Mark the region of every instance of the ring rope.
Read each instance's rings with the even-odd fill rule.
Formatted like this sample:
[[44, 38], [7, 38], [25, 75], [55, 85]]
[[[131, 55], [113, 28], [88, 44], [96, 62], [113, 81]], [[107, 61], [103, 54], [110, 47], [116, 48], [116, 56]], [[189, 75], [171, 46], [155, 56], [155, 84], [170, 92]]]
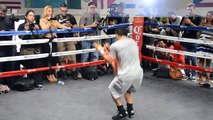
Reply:
[[192, 39], [188, 38], [176, 37], [170, 36], [160, 35], [147, 33], [143, 33], [144, 36], [155, 38], [159, 39], [163, 39], [172, 41], [181, 42], [193, 43], [200, 44], [213, 45], [213, 41], [211, 41], [207, 39]]
[[10, 46], [19, 44], [23, 45], [36, 44], [48, 43], [49, 41], [49, 39], [31, 39], [33, 40], [28, 40], [14, 41], [0, 41], [0, 46]]
[[[211, 69], [206, 69], [193, 66], [176, 63], [164, 60], [160, 60], [158, 59], [145, 56], [142, 56], [143, 58], [154, 62], [158, 62], [164, 64], [175, 65], [182, 68], [192, 69], [196, 70], [201, 71], [213, 72], [213, 70]], [[0, 73], [0, 78], [7, 77], [22, 75], [31, 73], [36, 72], [42, 71], [49, 70], [49, 67], [42, 67], [44, 68], [39, 68], [33, 69], [23, 70], [8, 72], [4, 72]], [[107, 62], [104, 60], [98, 60], [100, 61], [96, 61], [83, 63], [70, 64], [66, 65], [53, 66], [52, 69], [65, 68], [74, 68], [78, 67], [91, 66], [99, 64], [103, 64]], [[85, 32], [97, 30], [94, 28], [87, 28], [85, 29], [81, 28], [77, 28], [79, 29], [65, 30], [62, 29], [58, 30], [54, 30], [51, 32], [55, 33], [61, 33], [76, 32], [80, 32], [80, 30], [82, 30], [81, 32]], [[121, 26], [117, 25], [109, 26], [105, 26], [102, 28], [107, 29], [113, 29], [123, 26], [124, 27], [131, 25], [133, 24], [129, 23], [127, 24], [129, 25], [125, 24], [121, 25]], [[64, 52], [58, 52], [52, 54], [55, 56], [74, 54], [73, 51], [68, 51]], [[31, 32], [27, 31], [17, 31], [17, 35], [28, 35], [32, 34]], [[198, 27], [195, 29], [203, 30], [212, 31], [212, 28], [204, 27]], [[190, 30], [194, 29], [193, 27], [185, 26], [179, 26], [180, 29], [186, 29]], [[5, 34], [2, 32], [0, 32], [0, 36], [10, 36], [15, 34], [11, 34], [11, 32], [7, 32], [7, 34]], [[38, 34], [45, 34], [50, 32], [49, 30], [43, 30], [39, 31], [38, 30]], [[176, 27], [178, 26], [170, 25], [166, 25], [168, 26], [158, 24], [159, 26], [166, 27]], [[82, 51], [83, 52], [88, 52], [88, 50], [81, 50], [81, 52], [78, 49], [78, 52], [75, 52], [77, 54], [81, 54]], [[64, 42], [62, 38], [60, 41], [58, 38], [53, 40], [55, 41], [53, 42]], [[46, 53], [45, 52], [44, 57], [48, 56], [48, 53]], [[19, 56], [12, 56], [15, 57], [21, 57]], [[68, 40], [69, 39], [65, 39], [64, 40]], [[39, 55], [41, 54], [37, 54], [35, 55]], [[30, 55], [27, 57], [31, 56], [33, 55]], [[147, 23], [144, 24], [147, 25]], [[93, 50], [91, 49], [90, 49], [91, 51]], [[182, 51], [178, 52], [181, 53], [181, 52]], [[42, 33], [43, 32], [45, 33]]]
[[[213, 28], [211, 27], [197, 27], [191, 26], [169, 25], [167, 25], [159, 24], [155, 23], [146, 22], [143, 24], [148, 25], [162, 27], [168, 27], [176, 29], [189, 30], [190, 30], [203, 31], [201, 30], [212, 31], [213, 33]], [[75, 28], [70, 30], [64, 29], [60, 29], [52, 30], [53, 33], [67, 33], [84, 32], [89, 32], [97, 30], [96, 28]], [[22, 35], [32, 35], [32, 32], [30, 31], [1, 31], [0, 34], [0, 36], [5, 36]], [[124, 23], [122, 24], [121, 24], [105, 26], [101, 27], [104, 29], [102, 30], [113, 29], [122, 27], [126, 27], [132, 25], [132, 23]], [[39, 34], [46, 34], [50, 32], [49, 30], [37, 30], [36, 33]]]
[[[6, 36], [21, 35], [33, 35], [34, 32], [37, 34], [45, 34], [50, 33], [50, 30], [36, 30], [36, 31], [31, 32], [33, 31], [2, 31], [0, 32], [0, 36]], [[96, 28], [74, 28], [70, 30], [66, 29], [59, 29], [51, 30], [52, 33], [70, 33], [85, 32], [90, 32], [95, 31], [98, 29]], [[122, 27], [127, 27], [133, 24], [131, 23], [124, 23], [115, 25], [103, 26], [102, 28], [103, 30], [112, 29], [114, 29]]]
[[[43, 53], [41, 54], [26, 55], [18, 56], [2, 57], [0, 58], [0, 62], [4, 62], [15, 61], [27, 60], [34, 59], [47, 58], [49, 55], [49, 53]], [[84, 49], [82, 50], [71, 51], [59, 52], [53, 52], [52, 55], [54, 57], [62, 56], [73, 55], [87, 53], [92, 52], [96, 52], [96, 50], [94, 49]]]
[[[5, 72], [1, 72], [0, 74], [0, 78], [8, 77], [17, 76], [28, 74], [32, 73], [45, 71], [49, 70], [49, 67], [43, 67], [41, 68], [30, 69], [22, 70], [15, 71]], [[91, 66], [102, 64], [104, 64], [107, 62], [104, 60], [99, 60], [97, 61], [88, 62], [80, 63], [70, 64], [64, 65], [52, 66], [52, 69], [67, 68], [78, 68], [82, 67]]]
[[159, 63], [167, 65], [174, 66], [179, 68], [188, 69], [200, 71], [205, 72], [209, 72], [213, 73], [213, 69], [207, 68], [203, 68], [189, 65], [185, 64], [181, 64], [179, 63], [173, 62], [166, 60], [159, 59], [146, 56], [142, 56], [142, 58], [147, 60], [150, 61]]
[[157, 51], [170, 53], [175, 54], [185, 55], [189, 56], [202, 58], [209, 59], [213, 59], [213, 55], [211, 54], [199, 52], [199, 53], [188, 52], [179, 50], [175, 50], [169, 49], [158, 47], [147, 45], [145, 46], [149, 49], [151, 49]]
[[167, 27], [175, 29], [187, 30], [202, 31], [209, 31], [213, 32], [213, 27], [206, 27], [194, 26], [190, 26], [176, 25], [168, 25], [155, 23], [147, 22], [143, 23], [146, 25], [147, 25], [159, 27]]

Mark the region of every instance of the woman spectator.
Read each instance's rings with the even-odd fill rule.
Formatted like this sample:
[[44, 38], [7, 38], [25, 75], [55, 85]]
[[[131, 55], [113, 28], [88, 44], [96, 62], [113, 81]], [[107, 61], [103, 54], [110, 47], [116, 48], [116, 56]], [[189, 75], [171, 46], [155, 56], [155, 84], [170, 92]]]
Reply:
[[[25, 22], [19, 25], [18, 30], [19, 31], [29, 31], [40, 30], [41, 28], [38, 24], [34, 23], [35, 19], [35, 14], [33, 10], [28, 10], [25, 15]], [[41, 45], [37, 44], [32, 44], [34, 45], [22, 45], [21, 48], [21, 55], [24, 55], [37, 54], [41, 53]], [[34, 60], [30, 60], [22, 61], [21, 64], [27, 69], [37, 68], [42, 67], [42, 61], [39, 59], [32, 59]], [[35, 87], [40, 89], [43, 88], [42, 81], [42, 73], [40, 72], [35, 72], [37, 73], [29, 74], [28, 77], [33, 79], [35, 82]], [[22, 39], [23, 40], [36, 39], [41, 38], [41, 36], [37, 34], [32, 34], [34, 35], [23, 35], [18, 37]]]
[[[54, 14], [53, 12], [53, 8], [50, 6], [45, 6], [43, 11], [42, 18], [41, 20], [40, 18], [40, 25], [43, 30], [52, 30], [60, 28], [63, 29], [71, 29], [71, 27], [68, 27], [61, 24], [56, 20], [54, 20], [52, 19]], [[54, 57], [52, 58], [48, 58], [44, 60], [44, 65], [47, 66], [55, 66], [57, 64], [58, 60], [55, 56], [55, 59]], [[55, 74], [55, 71], [54, 70], [50, 70], [46, 75], [47, 79], [51, 82], [56, 82], [57, 80], [54, 74]], [[49, 44], [44, 44], [44, 46], [42, 46], [42, 52], [47, 53], [49, 53], [50, 49]], [[55, 38], [58, 36], [54, 33], [48, 33], [44, 35], [44, 38]], [[52, 45], [52, 52], [57, 52], [57, 45], [58, 44], [54, 43]]]
[[[203, 20], [200, 25], [201, 26], [209, 27], [213, 27], [213, 11], [208, 11], [205, 18]], [[202, 45], [202, 44], [197, 47], [197, 52], [201, 52], [205, 54], [213, 55], [213, 45], [206, 45], [208, 44]], [[204, 72], [200, 71], [198, 73], [199, 81], [198, 79], [199, 85], [204, 86], [202, 87], [209, 86], [210, 88], [210, 74], [208, 71], [206, 74], [206, 81], [203, 81], [203, 75], [202, 77], [203, 73]], [[199, 34], [201, 39], [208, 41], [213, 41], [213, 33], [209, 31], [202, 31], [197, 33]], [[199, 64], [198, 62], [199, 67], [205, 67], [206, 65], [206, 68], [210, 68], [211, 62], [212, 60], [210, 59], [198, 58], [199, 62]], [[204, 64], [205, 63], [207, 64]]]

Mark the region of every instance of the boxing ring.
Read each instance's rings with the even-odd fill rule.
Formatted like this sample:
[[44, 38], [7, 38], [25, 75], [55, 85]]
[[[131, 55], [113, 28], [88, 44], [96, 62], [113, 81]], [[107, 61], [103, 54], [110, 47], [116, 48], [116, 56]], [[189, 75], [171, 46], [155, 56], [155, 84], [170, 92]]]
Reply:
[[[173, 66], [179, 68], [190, 69], [198, 71], [209, 72], [213, 73], [213, 69], [205, 68], [200, 68], [200, 67], [183, 64], [178, 63], [165, 60], [163, 60], [142, 55], [141, 51], [143, 43], [143, 36], [145, 36], [158, 39], [162, 39], [177, 42], [184, 42], [200, 44], [209, 44], [213, 45], [213, 41], [209, 41], [193, 39], [183, 38], [160, 35], [145, 33], [144, 34], [143, 29], [144, 25], [156, 26], [161, 27], [166, 27], [183, 30], [191, 30], [200, 31], [204, 30], [213, 32], [213, 28], [207, 27], [196, 27], [186, 26], [170, 25], [166, 25], [151, 23], [144, 22], [144, 17], [134, 17], [133, 23], [127, 23], [115, 25], [107, 26], [103, 26], [103, 30], [112, 29], [123, 27], [127, 27], [132, 25], [132, 37], [138, 44], [139, 51], [141, 60], [146, 60], [159, 63]], [[8, 46], [20, 44], [20, 45], [41, 44], [47, 43], [52, 44], [52, 42], [65, 42], [76, 41], [99, 40], [111, 38], [115, 38], [115, 35], [100, 35], [96, 36], [74, 37], [69, 38], [65, 38], [43, 39], [28, 40], [18, 41], [0, 41], [0, 46]], [[94, 61], [82, 63], [70, 64], [62, 65], [47, 67], [38, 68], [22, 70], [3, 72], [0, 73], [0, 78], [10, 77], [14, 76], [18, 76], [37, 72], [46, 71], [50, 69], [57, 69], [64, 68], [62, 69], [74, 68], [78, 68], [88, 66], [92, 66], [106, 63], [106, 60], [97, 60], [99, 61]], [[3, 57], [0, 58], [0, 62], [18, 61], [23, 60], [39, 59], [44, 58], [51, 57], [55, 57], [80, 54], [86, 53], [95, 52], [97, 51], [94, 49], [85, 49], [81, 50], [71, 51], [60, 52], [56, 52], [52, 53], [50, 49], [50, 53], [46, 53], [30, 55], [17, 56]], [[26, 31], [15, 31], [17, 32], [8, 31], [0, 32], [0, 36], [28, 35], [36, 34], [57, 33], [67, 33], [74, 32], [72, 33], [80, 32], [78, 33], [84, 32], [88, 32], [98, 30], [95, 28], [75, 28], [77, 29], [67, 30], [62, 29], [52, 30], [48, 30]], [[184, 55], [198, 57], [200, 58], [213, 59], [213, 55], [209, 54], [199, 53], [195, 53], [178, 50], [174, 50], [147, 45], [146, 46], [147, 48], [155, 51], [159, 51], [174, 54]]]

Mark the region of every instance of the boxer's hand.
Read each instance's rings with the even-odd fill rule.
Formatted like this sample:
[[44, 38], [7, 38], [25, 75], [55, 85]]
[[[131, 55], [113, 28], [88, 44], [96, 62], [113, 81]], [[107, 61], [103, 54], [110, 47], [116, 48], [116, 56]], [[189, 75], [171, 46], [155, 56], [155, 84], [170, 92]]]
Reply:
[[101, 45], [95, 42], [94, 41], [93, 45], [95, 49], [99, 51], [102, 47]]
[[109, 52], [110, 50], [110, 44], [109, 43], [105, 43], [104, 46], [104, 50], [105, 50]]
[[106, 54], [106, 50], [102, 47], [102, 45], [95, 42], [94, 43], [93, 45], [96, 49], [97, 50], [102, 54], [100, 55]]

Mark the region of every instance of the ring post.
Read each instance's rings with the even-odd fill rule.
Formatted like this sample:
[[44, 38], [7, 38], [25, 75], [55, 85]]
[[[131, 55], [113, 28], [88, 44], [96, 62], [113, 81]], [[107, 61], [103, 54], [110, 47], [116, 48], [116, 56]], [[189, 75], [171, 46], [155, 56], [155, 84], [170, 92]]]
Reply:
[[142, 61], [142, 55], [141, 51], [143, 43], [143, 31], [144, 21], [144, 17], [139, 16], [135, 16], [137, 17], [134, 17], [133, 21], [132, 34], [132, 38], [137, 42], [138, 46], [139, 53], [140, 61]]

